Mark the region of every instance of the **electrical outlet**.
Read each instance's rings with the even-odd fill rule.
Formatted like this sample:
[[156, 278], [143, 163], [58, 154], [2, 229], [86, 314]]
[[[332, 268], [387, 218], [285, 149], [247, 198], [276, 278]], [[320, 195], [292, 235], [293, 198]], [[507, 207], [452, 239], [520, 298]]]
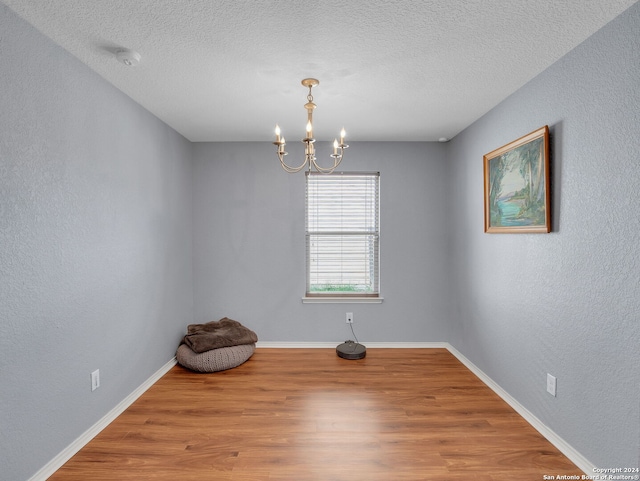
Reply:
[[556, 396], [556, 392], [557, 382], [556, 377], [552, 376], [551, 374], [547, 373], [547, 392], [555, 397]]
[[346, 315], [346, 323], [350, 323], [349, 324], [353, 323], [353, 313], [349, 312], [347, 312]]
[[94, 371], [91, 374], [91, 390], [94, 391], [98, 388], [100, 387], [100, 374], [99, 369]]

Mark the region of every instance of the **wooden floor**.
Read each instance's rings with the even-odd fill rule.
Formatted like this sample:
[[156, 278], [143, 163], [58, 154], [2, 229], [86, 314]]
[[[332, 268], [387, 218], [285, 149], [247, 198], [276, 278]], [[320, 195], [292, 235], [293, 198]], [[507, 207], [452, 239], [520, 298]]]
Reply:
[[218, 373], [196, 374], [177, 365], [49, 479], [54, 481], [147, 480], [186, 481], [222, 480], [247, 481], [417, 481], [422, 480], [541, 481], [544, 475], [579, 475], [584, 474], [445, 349], [368, 349], [366, 359], [354, 361], [338, 358], [333, 349], [258, 349], [251, 359], [237, 368]]

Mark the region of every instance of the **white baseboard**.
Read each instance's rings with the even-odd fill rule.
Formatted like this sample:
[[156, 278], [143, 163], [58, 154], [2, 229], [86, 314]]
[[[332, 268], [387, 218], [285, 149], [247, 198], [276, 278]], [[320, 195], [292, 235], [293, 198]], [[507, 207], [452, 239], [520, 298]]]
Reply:
[[[594, 472], [595, 465], [589, 461], [576, 450], [542, 422], [456, 349], [447, 342], [367, 342], [365, 347], [372, 348], [444, 348], [448, 350], [482, 381], [508, 404], [543, 436], [585, 473], [589, 474]], [[155, 373], [100, 420], [36, 473], [27, 481], [45, 481], [101, 431], [115, 419], [177, 363], [174, 357]], [[334, 348], [342, 342], [264, 342], [258, 341], [256, 348]]]
[[[307, 349], [312, 348], [334, 348], [345, 341], [325, 342], [265, 342], [259, 341], [256, 345], [257, 348], [303, 348]], [[448, 349], [449, 345], [447, 342], [367, 342], [364, 347], [371, 348], [443, 348]]]
[[585, 473], [591, 475], [596, 467], [552, 430], [545, 425], [534, 415], [503, 389], [481, 370], [468, 359], [458, 351], [453, 346], [449, 345], [448, 350], [482, 381], [508, 404], [544, 437], [576, 465], [580, 469]]
[[82, 448], [123, 412], [177, 363], [175, 357], [157, 371], [134, 391], [124, 399], [95, 424], [86, 431], [66, 448], [37, 472], [28, 481], [45, 481], [51, 476]]

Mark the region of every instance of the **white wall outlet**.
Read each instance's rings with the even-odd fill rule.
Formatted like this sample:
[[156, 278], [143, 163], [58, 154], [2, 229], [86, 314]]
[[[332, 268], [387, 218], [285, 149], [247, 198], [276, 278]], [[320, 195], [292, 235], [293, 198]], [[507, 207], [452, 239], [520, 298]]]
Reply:
[[98, 388], [100, 387], [100, 374], [99, 369], [94, 371], [91, 374], [91, 390], [94, 391]]
[[347, 312], [346, 315], [346, 323], [350, 323], [349, 324], [353, 323], [353, 313], [349, 312]]
[[547, 392], [555, 397], [556, 396], [556, 392], [557, 382], [556, 377], [552, 376], [551, 374], [547, 373]]

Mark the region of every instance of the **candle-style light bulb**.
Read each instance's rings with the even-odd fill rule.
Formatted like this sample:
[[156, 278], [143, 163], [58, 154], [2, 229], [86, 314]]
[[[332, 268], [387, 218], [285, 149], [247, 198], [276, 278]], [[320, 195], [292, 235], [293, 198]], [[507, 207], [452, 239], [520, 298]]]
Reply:
[[338, 143], [337, 139], [334, 139], [334, 141], [333, 145], [334, 151], [333, 150], [334, 155], [336, 155], [338, 154], [337, 149], [338, 151]]
[[307, 138], [313, 138], [313, 133], [311, 121], [309, 120], [307, 123], [306, 130], [307, 134]]
[[284, 153], [285, 152], [285, 148], [286, 142], [284, 136], [281, 139], [279, 146], [279, 151], [280, 153]]
[[343, 145], [344, 145], [344, 140], [346, 133], [344, 127], [343, 127], [340, 133], [340, 144]]
[[281, 140], [281, 136], [280, 138], [281, 131], [278, 124], [276, 124], [275, 130], [276, 138], [276, 142], [280, 142]]

